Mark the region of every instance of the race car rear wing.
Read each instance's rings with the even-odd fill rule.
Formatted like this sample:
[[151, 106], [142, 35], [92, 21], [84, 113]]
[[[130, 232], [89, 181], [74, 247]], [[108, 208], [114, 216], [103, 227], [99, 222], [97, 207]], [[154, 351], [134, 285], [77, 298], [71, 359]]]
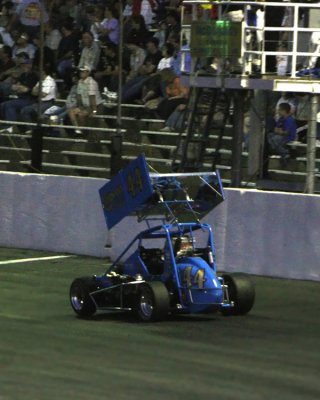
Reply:
[[103, 209], [108, 229], [110, 229], [127, 216], [135, 213], [140, 221], [144, 220], [151, 216], [162, 216], [169, 222], [197, 222], [224, 200], [224, 192], [219, 172], [167, 173], [150, 173], [144, 156], [142, 153], [138, 158], [131, 162], [99, 190]]

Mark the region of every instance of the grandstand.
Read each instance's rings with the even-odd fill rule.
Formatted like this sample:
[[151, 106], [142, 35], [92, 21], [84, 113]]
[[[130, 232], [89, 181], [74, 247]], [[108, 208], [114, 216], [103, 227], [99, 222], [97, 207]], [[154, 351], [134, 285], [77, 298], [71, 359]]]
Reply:
[[[316, 141], [314, 108], [307, 121], [309, 127], [307, 141], [295, 141], [288, 143], [290, 157], [284, 165], [279, 154], [268, 152], [265, 118], [269, 116], [266, 110], [258, 110], [260, 123], [250, 122], [255, 109], [259, 108], [256, 99], [256, 92], [272, 92], [274, 104], [282, 91], [312, 93], [310, 101], [317, 102], [318, 85], [316, 77], [310, 74], [306, 77], [296, 77], [300, 65], [308, 66], [315, 58], [318, 50], [316, 39], [320, 29], [313, 26], [320, 8], [318, 4], [270, 2], [267, 9], [280, 11], [280, 21], [267, 21], [276, 11], [269, 11], [269, 18], [262, 2], [238, 1], [236, 6], [227, 1], [214, 2], [185, 0], [181, 8], [179, 2], [171, 2], [170, 7], [153, 9], [153, 21], [142, 29], [148, 36], [174, 43], [179, 34], [182, 40], [173, 57], [172, 69], [177, 68], [175, 63], [180, 62], [179, 72], [182, 85], [190, 88], [189, 92], [185, 124], [177, 129], [163, 130], [166, 122], [154, 109], [148, 109], [140, 97], [124, 102], [121, 95], [112, 99], [106, 96], [99, 112], [89, 117], [81, 130], [81, 135], [75, 135], [79, 127], [74, 126], [68, 117], [59, 123], [43, 119], [41, 114], [25, 129], [19, 129], [21, 119], [9, 122], [15, 130], [0, 132], [0, 168], [5, 171], [36, 172], [51, 174], [108, 178], [122, 165], [144, 152], [151, 168], [161, 172], [181, 169], [198, 169], [219, 168], [225, 186], [296, 191], [318, 191], [320, 147]], [[131, 10], [125, 3], [123, 15], [116, 9], [111, 17], [117, 20], [118, 37], [111, 40], [102, 35], [106, 19], [103, 6], [97, 1], [70, 2], [72, 16], [65, 17], [66, 8], [58, 2], [49, 2], [48, 11], [52, 27], [43, 31], [39, 25], [40, 44], [30, 38], [30, 44], [38, 49], [40, 62], [54, 35], [71, 25], [72, 32], [81, 41], [72, 58], [73, 67], [80, 66], [85, 45], [81, 39], [81, 33], [90, 31], [97, 44], [101, 46], [100, 62], [105, 61], [104, 48], [116, 48], [121, 39], [123, 44], [120, 58], [124, 69], [128, 68], [130, 34], [137, 38], [136, 42], [145, 52], [147, 39], [142, 43], [142, 36], [139, 15], [146, 17], [147, 13], [145, 9]], [[212, 55], [204, 57], [196, 54], [192, 40], [192, 24], [197, 21], [208, 23], [223, 21], [233, 24], [240, 24], [241, 41], [238, 49], [241, 62], [232, 52], [212, 61]], [[63, 106], [70, 89], [68, 82], [73, 76], [60, 74], [58, 66], [53, 72], [60, 93], [54, 105]], [[271, 63], [281, 56], [287, 58], [286, 75], [279, 76], [277, 69], [272, 70]], [[15, 12], [9, 11], [7, 19], [8, 31], [13, 38], [12, 48], [16, 47], [14, 29], [22, 30], [21, 25], [11, 25]], [[108, 83], [116, 92], [121, 86], [114, 84], [118, 77], [115, 71]], [[283, 51], [274, 50], [274, 42], [287, 42], [287, 46]], [[299, 48], [302, 36], [309, 44], [309, 48]], [[97, 65], [90, 67], [93, 76], [102, 69]], [[52, 53], [57, 64], [58, 44]], [[5, 127], [7, 122], [2, 114], [0, 123]], [[263, 24], [258, 22], [258, 12], [262, 13]], [[249, 118], [249, 129], [245, 128], [243, 122]], [[186, 60], [191, 55], [191, 61], [188, 68]], [[6, 38], [2, 37], [3, 46], [7, 46]], [[42, 69], [34, 61], [34, 69]], [[277, 33], [281, 25], [282, 37]], [[0, 95], [3, 102], [9, 99]], [[125, 75], [122, 85], [126, 86]], [[117, 62], [112, 67], [116, 71]], [[257, 37], [248, 39], [249, 35]]]

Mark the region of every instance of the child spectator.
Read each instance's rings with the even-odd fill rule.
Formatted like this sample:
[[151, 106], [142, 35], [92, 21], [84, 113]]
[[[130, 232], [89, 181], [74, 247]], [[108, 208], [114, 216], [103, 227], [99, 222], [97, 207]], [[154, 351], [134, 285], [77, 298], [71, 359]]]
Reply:
[[289, 151], [286, 145], [296, 139], [296, 124], [294, 119], [291, 114], [291, 106], [287, 103], [280, 103], [279, 106], [279, 118], [273, 132], [268, 133], [268, 142], [272, 151], [276, 154], [280, 155], [283, 166], [285, 167], [286, 161], [289, 157]]

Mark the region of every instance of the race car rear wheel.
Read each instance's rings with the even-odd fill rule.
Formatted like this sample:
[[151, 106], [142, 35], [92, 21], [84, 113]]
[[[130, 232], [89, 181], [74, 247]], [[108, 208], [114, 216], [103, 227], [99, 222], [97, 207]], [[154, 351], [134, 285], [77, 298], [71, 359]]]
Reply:
[[222, 308], [222, 315], [244, 315], [248, 313], [252, 308], [254, 304], [255, 296], [255, 289], [253, 283], [251, 279], [248, 275], [241, 273], [234, 273], [232, 274], [223, 274], [224, 282], [228, 287], [229, 302], [230, 301], [234, 302], [234, 307], [226, 308]]
[[96, 311], [96, 306], [91, 298], [89, 293], [94, 290], [93, 285], [93, 278], [76, 278], [72, 283], [70, 289], [70, 299], [71, 305], [76, 314], [77, 314], [81, 317], [89, 317], [93, 315]]
[[144, 283], [139, 286], [137, 296], [136, 313], [139, 319], [146, 322], [151, 321], [155, 321], [164, 319], [168, 315], [170, 304], [169, 294], [167, 289], [165, 285], [159, 281], [152, 282]]

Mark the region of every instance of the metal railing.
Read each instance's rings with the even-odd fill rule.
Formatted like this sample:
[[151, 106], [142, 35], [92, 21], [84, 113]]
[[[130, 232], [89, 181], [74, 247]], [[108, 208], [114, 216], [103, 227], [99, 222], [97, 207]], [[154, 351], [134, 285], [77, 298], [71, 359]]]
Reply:
[[[211, 5], [217, 7], [217, 15], [220, 20], [230, 19], [231, 17], [228, 12], [228, 6], [236, 6], [243, 11], [241, 25], [242, 23], [242, 44], [241, 53], [243, 74], [251, 74], [252, 70], [252, 65], [254, 61], [259, 61], [261, 65], [260, 70], [261, 74], [267, 74], [274, 71], [268, 71], [267, 62], [267, 57], [278, 57], [280, 56], [288, 58], [288, 68], [285, 74], [293, 79], [297, 76], [298, 66], [309, 68], [313, 67], [318, 56], [320, 56], [320, 3], [301, 3], [279, 2], [247, 1], [218, 1], [196, 0], [184, 0], [184, 6], [192, 6], [192, 21], [198, 20], [198, 7]], [[290, 18], [287, 18], [287, 22], [283, 21], [283, 26], [266, 26], [265, 10], [267, 6], [272, 12], [272, 8], [280, 7], [285, 9]], [[273, 41], [269, 41], [267, 36], [269, 32], [279, 32], [279, 38], [275, 41], [279, 44], [284, 42], [289, 48], [285, 50], [268, 50], [268, 45]], [[249, 25], [248, 13], [258, 8], [262, 11], [259, 20], [259, 26]], [[186, 24], [182, 21], [182, 25], [185, 37], [190, 38], [191, 24]], [[255, 39], [256, 48], [252, 49], [252, 41], [248, 39], [248, 35], [259, 37], [259, 40]], [[316, 14], [317, 22], [317, 26], [310, 27], [311, 19], [312, 14]], [[182, 11], [182, 19], [185, 18], [186, 13]], [[286, 34], [286, 40], [280, 37]], [[206, 17], [201, 19], [210, 19], [209, 15]]]

